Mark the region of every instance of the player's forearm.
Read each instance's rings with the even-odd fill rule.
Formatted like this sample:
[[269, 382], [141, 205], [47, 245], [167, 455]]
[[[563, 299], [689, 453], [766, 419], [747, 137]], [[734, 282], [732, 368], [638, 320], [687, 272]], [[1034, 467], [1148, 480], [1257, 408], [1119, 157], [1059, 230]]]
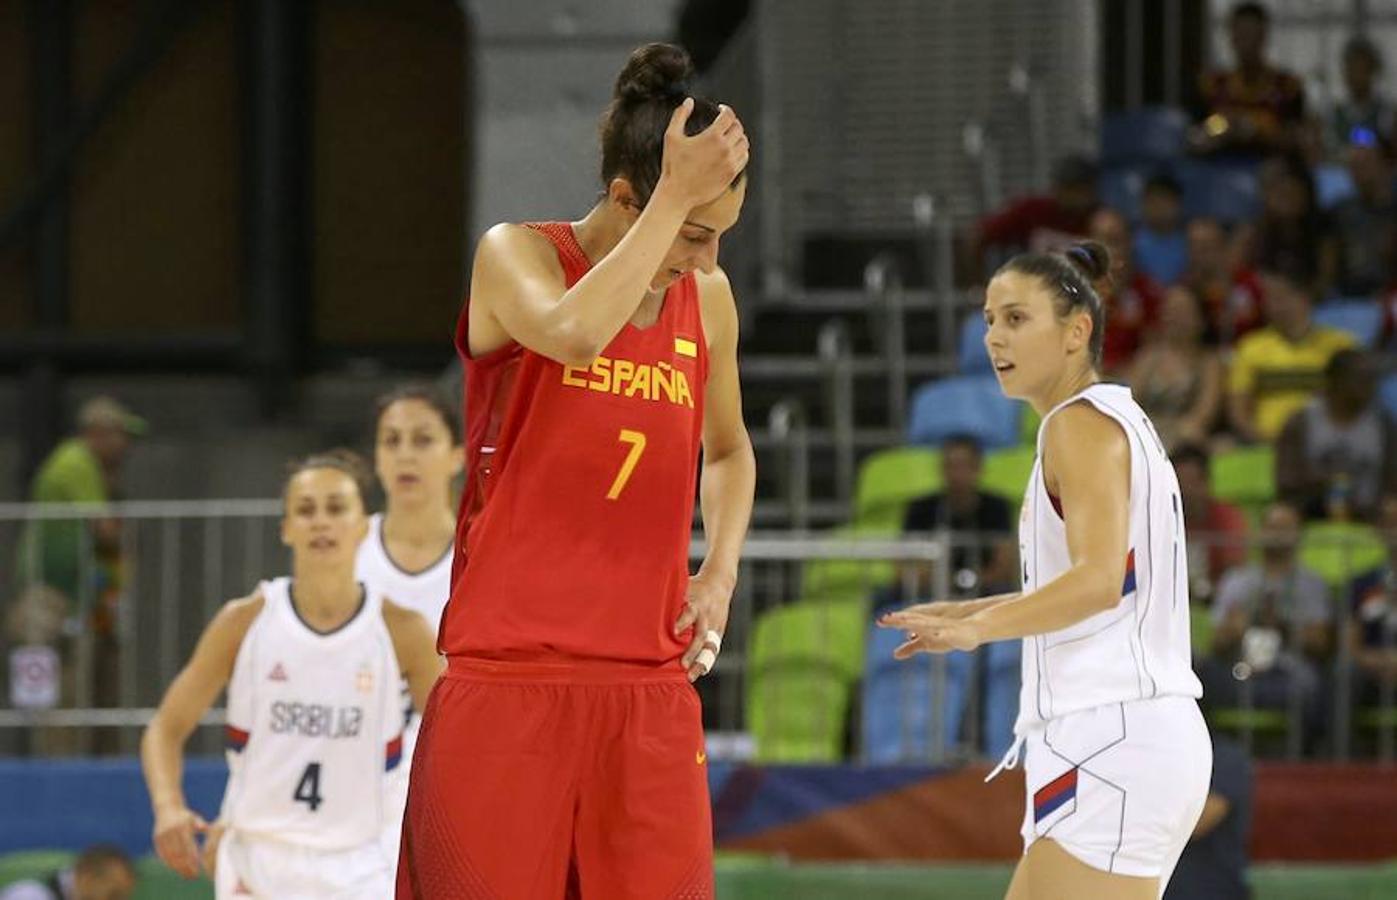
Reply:
[[557, 330], [572, 336], [580, 356], [595, 358], [636, 313], [690, 210], [683, 198], [662, 178], [645, 208], [620, 242], [561, 298], [552, 312]]
[[754, 455], [749, 442], [715, 460], [705, 460], [702, 473], [700, 497], [707, 552], [699, 574], [724, 579], [729, 589], [735, 584], [742, 547], [750, 522], [753, 505], [756, 472]]
[[954, 608], [961, 612], [960, 618], [970, 617], [984, 612], [998, 605], [1018, 599], [1022, 595], [1017, 592], [989, 596], [973, 600], [955, 601]]
[[182, 788], [182, 750], [185, 739], [173, 733], [157, 714], [142, 735], [140, 752], [143, 772], [150, 796], [152, 809], [157, 812], [162, 809], [183, 807], [187, 804]]
[[1120, 598], [1120, 581], [1111, 586], [1107, 575], [1086, 564], [1078, 564], [1040, 589], [991, 605], [970, 617], [977, 627], [982, 642], [1019, 638], [1047, 633], [1068, 627], [1116, 605]]

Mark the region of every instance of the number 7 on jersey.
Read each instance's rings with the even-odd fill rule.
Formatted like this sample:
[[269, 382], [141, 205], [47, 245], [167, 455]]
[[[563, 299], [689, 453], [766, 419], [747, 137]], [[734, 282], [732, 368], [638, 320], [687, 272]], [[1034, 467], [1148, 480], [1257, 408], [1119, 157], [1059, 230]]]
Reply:
[[621, 467], [606, 496], [608, 500], [616, 500], [623, 491], [646, 447], [646, 436], [642, 432], [626, 429], [621, 429], [618, 439], [621, 443], [630, 445], [630, 449]]

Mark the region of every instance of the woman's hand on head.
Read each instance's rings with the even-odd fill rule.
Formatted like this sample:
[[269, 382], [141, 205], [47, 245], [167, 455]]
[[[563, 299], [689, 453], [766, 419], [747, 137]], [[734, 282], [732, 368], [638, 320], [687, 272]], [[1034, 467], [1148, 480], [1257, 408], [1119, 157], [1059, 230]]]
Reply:
[[689, 97], [675, 109], [665, 134], [660, 185], [668, 185], [689, 208], [705, 205], [723, 194], [746, 168], [749, 156], [749, 143], [742, 125], [731, 108], [724, 105], [711, 125], [697, 134], [690, 136], [685, 133], [685, 125], [694, 107], [694, 101]]

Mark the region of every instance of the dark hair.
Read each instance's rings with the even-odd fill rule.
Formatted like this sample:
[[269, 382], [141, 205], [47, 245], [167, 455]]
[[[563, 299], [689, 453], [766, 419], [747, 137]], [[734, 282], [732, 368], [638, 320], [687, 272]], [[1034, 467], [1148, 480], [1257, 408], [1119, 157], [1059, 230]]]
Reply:
[[1268, 9], [1262, 4], [1258, 2], [1239, 2], [1234, 5], [1229, 16], [1229, 21], [1235, 23], [1239, 18], [1248, 17], [1254, 18], [1264, 25], [1269, 24], [1271, 18]]
[[942, 443], [942, 451], [948, 451], [955, 447], [960, 447], [970, 450], [977, 460], [983, 456], [983, 446], [978, 437], [968, 433], [955, 433], [945, 438]]
[[1371, 362], [1366, 353], [1359, 349], [1352, 347], [1347, 347], [1339, 350], [1332, 355], [1327, 364], [1324, 371], [1326, 383], [1332, 385], [1356, 374], [1366, 374], [1371, 367]]
[[1169, 459], [1176, 468], [1183, 464], [1194, 463], [1200, 466], [1206, 474], [1209, 470], [1210, 458], [1208, 451], [1201, 445], [1189, 443], [1178, 445]]
[[1053, 165], [1051, 178], [1054, 186], [1062, 187], [1075, 186], [1095, 186], [1099, 175], [1099, 169], [1095, 160], [1083, 155], [1068, 155], [1057, 160]]
[[1085, 241], [1073, 245], [1064, 252], [1018, 254], [1003, 265], [995, 274], [1013, 272], [1037, 277], [1053, 292], [1055, 313], [1062, 320], [1077, 310], [1084, 309], [1090, 314], [1092, 329], [1089, 344], [1089, 356], [1092, 367], [1099, 371], [1102, 364], [1106, 310], [1099, 290], [1109, 287], [1111, 260], [1109, 249], [1096, 241]]
[[1301, 266], [1291, 261], [1273, 261], [1262, 264], [1258, 269], [1258, 274], [1264, 279], [1273, 279], [1283, 282], [1292, 288], [1312, 304], [1314, 303], [1315, 285], [1309, 273]]
[[[665, 134], [674, 110], [688, 97], [693, 97], [694, 106], [685, 125], [685, 134], [696, 135], [711, 125], [719, 113], [719, 106], [711, 100], [691, 95], [689, 82], [695, 72], [689, 54], [682, 48], [668, 43], [650, 43], [634, 50], [616, 80], [612, 100], [603, 117], [600, 130], [602, 150], [601, 175], [604, 187], [617, 177], [625, 177], [630, 181], [642, 205], [647, 202], [660, 178]], [[745, 171], [733, 180], [734, 187], [744, 176]]]
[[84, 849], [74, 861], [74, 871], [86, 874], [95, 874], [113, 867], [119, 866], [134, 878], [135, 868], [130, 858], [121, 848], [111, 844], [97, 844]]
[[1373, 42], [1363, 35], [1356, 35], [1348, 40], [1345, 45], [1342, 57], [1346, 63], [1352, 58], [1356, 56], [1366, 57], [1376, 70], [1383, 69], [1383, 58], [1381, 52]]
[[1144, 185], [1144, 193], [1149, 193], [1153, 191], [1164, 191], [1179, 199], [1183, 194], [1182, 185], [1174, 176], [1167, 172], [1160, 172], [1151, 176]]
[[462, 439], [461, 421], [452, 403], [433, 385], [423, 382], [414, 382], [400, 385], [379, 396], [376, 401], [374, 422], [376, 429], [387, 409], [396, 403], [403, 401], [418, 401], [430, 407], [440, 418], [450, 434], [454, 444], [460, 444]]
[[290, 481], [302, 472], [318, 469], [333, 469], [348, 475], [354, 482], [364, 508], [367, 513], [373, 479], [370, 468], [364, 458], [354, 451], [344, 448], [335, 448], [330, 450], [313, 453], [293, 461], [288, 465], [283, 488], [283, 495]]

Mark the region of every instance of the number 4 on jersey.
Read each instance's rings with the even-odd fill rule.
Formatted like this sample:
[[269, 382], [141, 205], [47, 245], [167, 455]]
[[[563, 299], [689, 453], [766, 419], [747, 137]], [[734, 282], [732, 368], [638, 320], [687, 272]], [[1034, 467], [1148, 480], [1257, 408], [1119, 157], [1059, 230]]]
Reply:
[[618, 441], [630, 445], [630, 449], [607, 495], [607, 500], [616, 500], [624, 489], [645, 449], [647, 441], [644, 433], [626, 429], [620, 431]]
[[293, 797], [293, 801], [306, 803], [312, 812], [316, 811], [323, 800], [319, 786], [321, 763], [313, 762], [307, 765], [296, 787]]

